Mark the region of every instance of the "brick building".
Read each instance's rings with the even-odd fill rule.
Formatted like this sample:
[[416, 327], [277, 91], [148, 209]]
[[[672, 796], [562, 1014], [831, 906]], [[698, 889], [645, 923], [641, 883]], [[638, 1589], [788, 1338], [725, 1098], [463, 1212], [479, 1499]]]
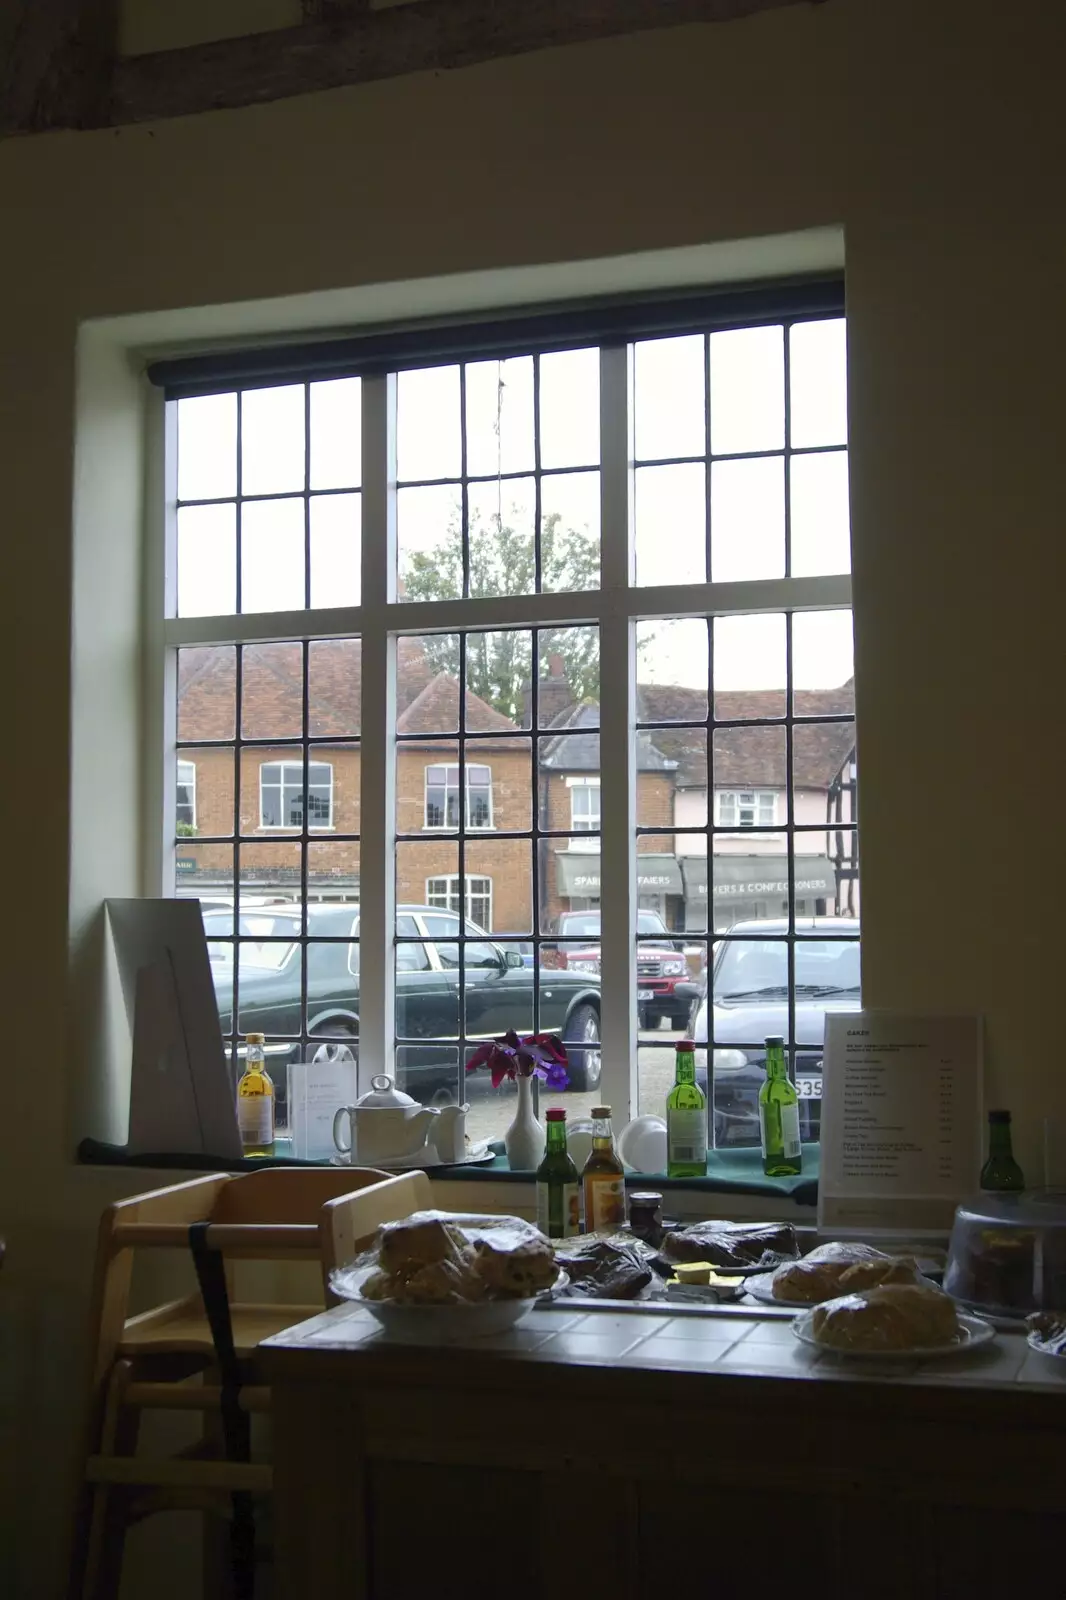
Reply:
[[[237, 823], [237, 868], [243, 898], [301, 898], [318, 899], [359, 899], [361, 654], [358, 640], [311, 642], [306, 653], [307, 771], [304, 767], [305, 655], [300, 644], [246, 646], [241, 664], [240, 739], [237, 743], [237, 659], [231, 646], [182, 652], [179, 674], [177, 803], [179, 892], [231, 896]], [[432, 667], [419, 640], [400, 639], [397, 678], [397, 901], [458, 909], [461, 901], [458, 826], [465, 813], [464, 867], [466, 912], [480, 925], [500, 933], [531, 934], [535, 876], [542, 932], [560, 911], [598, 906], [600, 889], [599, 705], [593, 699], [574, 701], [557, 657], [537, 689], [541, 717], [551, 724], [537, 739], [535, 776], [531, 734], [468, 690], [465, 695], [465, 802], [460, 796], [459, 689], [455, 676]], [[640, 721], [665, 725], [638, 732], [637, 817], [645, 832], [638, 837], [637, 894], [674, 928], [704, 929], [711, 904], [715, 928], [744, 916], [778, 915], [787, 894], [787, 851], [782, 831], [787, 812], [786, 731], [757, 721], [783, 715], [783, 696], [772, 692], [735, 692], [715, 697], [718, 718], [754, 722], [714, 732], [712, 817], [720, 827], [709, 872], [706, 835], [675, 833], [675, 827], [704, 827], [708, 818], [708, 763], [705, 731], [672, 725], [706, 715], [705, 695], [691, 688], [643, 685], [639, 690]], [[797, 724], [793, 733], [794, 819], [813, 828], [796, 839], [798, 910], [858, 913], [855, 844], [845, 825], [854, 821], [854, 724], [850, 722]], [[851, 685], [832, 691], [797, 691], [794, 712], [801, 718], [851, 713]], [[506, 836], [531, 830], [534, 802], [545, 840]], [[306, 806], [310, 822], [305, 866], [299, 834]]]

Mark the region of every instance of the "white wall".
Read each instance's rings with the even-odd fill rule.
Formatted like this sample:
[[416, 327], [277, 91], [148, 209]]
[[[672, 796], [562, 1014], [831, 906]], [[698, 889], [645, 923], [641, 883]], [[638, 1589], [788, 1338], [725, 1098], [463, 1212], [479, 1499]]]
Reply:
[[[71, 607], [96, 581], [72, 559], [76, 337], [87, 319], [300, 296], [478, 270], [490, 300], [494, 271], [844, 224], [847, 243], [858, 720], [862, 767], [864, 972], [872, 1004], [985, 1010], [991, 1096], [1013, 1107], [1020, 1159], [1034, 1169], [1041, 1113], [1065, 1095], [1048, 1034], [1047, 1000], [1062, 988], [1059, 919], [1063, 869], [1043, 850], [1041, 898], [1007, 929], [988, 911], [1014, 904], [1027, 841], [1003, 838], [1000, 776], [1024, 772], [1031, 793], [1057, 792], [1061, 665], [1061, 444], [1064, 428], [1062, 133], [1057, 8], [1035, 0], [975, 8], [970, 0], [833, 0], [736, 24], [665, 32], [151, 127], [0, 144], [0, 196], [7, 242], [0, 268], [0, 516], [10, 779], [3, 785], [6, 891], [18, 932], [9, 937], [0, 1226], [10, 1245], [0, 1287], [0, 1420], [7, 1421], [0, 1500], [8, 1543], [18, 1523], [20, 1564], [5, 1593], [45, 1595], [58, 1570], [92, 1224], [104, 1201], [149, 1179], [74, 1168], [73, 1136], [109, 1111], [75, 1042], [97, 1028], [92, 910], [102, 896], [136, 889], [134, 737], [97, 748], [91, 708], [102, 695], [133, 703], [141, 681], [124, 605], [140, 478], [136, 381], [115, 379], [88, 407], [112, 411], [78, 466], [78, 524], [113, 536], [116, 591], [104, 580], [71, 689]], [[75, 827], [109, 807], [112, 843], [67, 881], [73, 771]], [[937, 859], [940, 893], [954, 920], [922, 920], [928, 816], [952, 816]], [[220, 333], [269, 318], [244, 306], [204, 317]], [[274, 307], [275, 324], [321, 316], [322, 299]], [[72, 1007], [62, 1010], [71, 933], [78, 958]]]

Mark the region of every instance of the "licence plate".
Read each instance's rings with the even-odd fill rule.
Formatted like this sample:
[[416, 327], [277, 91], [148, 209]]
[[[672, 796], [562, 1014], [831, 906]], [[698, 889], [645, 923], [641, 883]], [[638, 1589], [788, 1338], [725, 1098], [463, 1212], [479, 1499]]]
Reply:
[[646, 989], [638, 989], [637, 994], [638, 1001], [646, 1001], [654, 999], [654, 991]]
[[803, 1078], [796, 1081], [797, 1094], [801, 1098], [821, 1099], [822, 1095], [822, 1078]]

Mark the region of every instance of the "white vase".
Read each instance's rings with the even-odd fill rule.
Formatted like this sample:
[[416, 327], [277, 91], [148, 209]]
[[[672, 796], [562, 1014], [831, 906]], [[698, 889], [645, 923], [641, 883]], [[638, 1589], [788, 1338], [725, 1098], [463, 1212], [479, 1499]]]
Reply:
[[544, 1155], [546, 1138], [544, 1129], [533, 1113], [531, 1078], [519, 1075], [516, 1080], [518, 1093], [518, 1103], [515, 1116], [504, 1137], [504, 1143], [510, 1169], [516, 1171], [532, 1171], [538, 1167]]

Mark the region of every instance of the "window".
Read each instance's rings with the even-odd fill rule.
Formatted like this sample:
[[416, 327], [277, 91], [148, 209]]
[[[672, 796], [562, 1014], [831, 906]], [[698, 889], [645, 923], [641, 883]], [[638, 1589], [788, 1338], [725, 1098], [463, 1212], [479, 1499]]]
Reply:
[[[492, 880], [484, 876], [466, 876], [465, 915], [483, 931], [492, 931]], [[465, 909], [459, 905], [459, 880], [456, 875], [428, 879], [426, 885], [426, 905], [457, 912]]]
[[[600, 785], [598, 779], [569, 780], [571, 808], [570, 826], [575, 835], [592, 832], [598, 835], [600, 828]], [[578, 849], [599, 850], [599, 838], [583, 840], [576, 836], [572, 842], [572, 848]]]
[[[803, 1133], [818, 1137], [815, 1061], [823, 1016], [798, 973], [858, 969], [859, 907], [843, 288], [822, 283], [581, 310], [466, 329], [454, 324], [272, 352], [270, 382], [260, 353], [239, 351], [165, 366], [176, 497], [167, 514], [167, 682], [176, 684], [157, 758], [195, 766], [194, 790], [178, 780], [168, 887], [214, 906], [212, 949], [224, 1036], [237, 1066], [242, 1033], [259, 1028], [292, 1060], [327, 1041], [359, 1051], [360, 1092], [384, 1068], [418, 1101], [469, 1100], [471, 1138], [499, 1137], [513, 1109], [464, 1069], [477, 1040], [513, 1029], [559, 1031], [569, 1050], [573, 1116], [605, 1098], [619, 1120], [662, 1109], [694, 981], [712, 996], [691, 1019], [703, 1068], [714, 1082], [713, 1133], [719, 1145], [757, 1145], [757, 1095], [768, 1012], [787, 1040], [791, 1069], [804, 1080]], [[238, 960], [248, 917], [280, 904], [277, 933], [255, 936], [255, 965]], [[360, 942], [338, 978], [327, 957], [357, 905]], [[268, 1008], [259, 973], [285, 938]], [[765, 976], [712, 1003], [734, 971]], [[375, 845], [361, 856], [362, 817]]]
[[776, 819], [776, 795], [774, 791], [761, 790], [753, 791], [717, 790], [715, 794], [716, 821], [719, 827], [737, 829], [773, 827]]
[[[263, 828], [298, 829], [303, 826], [305, 798], [304, 791], [304, 766], [293, 762], [264, 763], [260, 768], [260, 824]], [[332, 825], [333, 769], [329, 763], [311, 762], [306, 766], [307, 780], [306, 800], [308, 824], [311, 829], [329, 829]]]
[[[455, 829], [459, 827], [459, 765], [443, 764], [427, 766], [425, 776], [425, 829]], [[466, 826], [471, 829], [492, 829], [492, 785], [491, 770], [488, 766], [468, 764], [466, 774]]]
[[177, 763], [175, 806], [176, 831], [180, 835], [190, 835], [196, 832], [196, 765], [193, 761], [179, 759]]

